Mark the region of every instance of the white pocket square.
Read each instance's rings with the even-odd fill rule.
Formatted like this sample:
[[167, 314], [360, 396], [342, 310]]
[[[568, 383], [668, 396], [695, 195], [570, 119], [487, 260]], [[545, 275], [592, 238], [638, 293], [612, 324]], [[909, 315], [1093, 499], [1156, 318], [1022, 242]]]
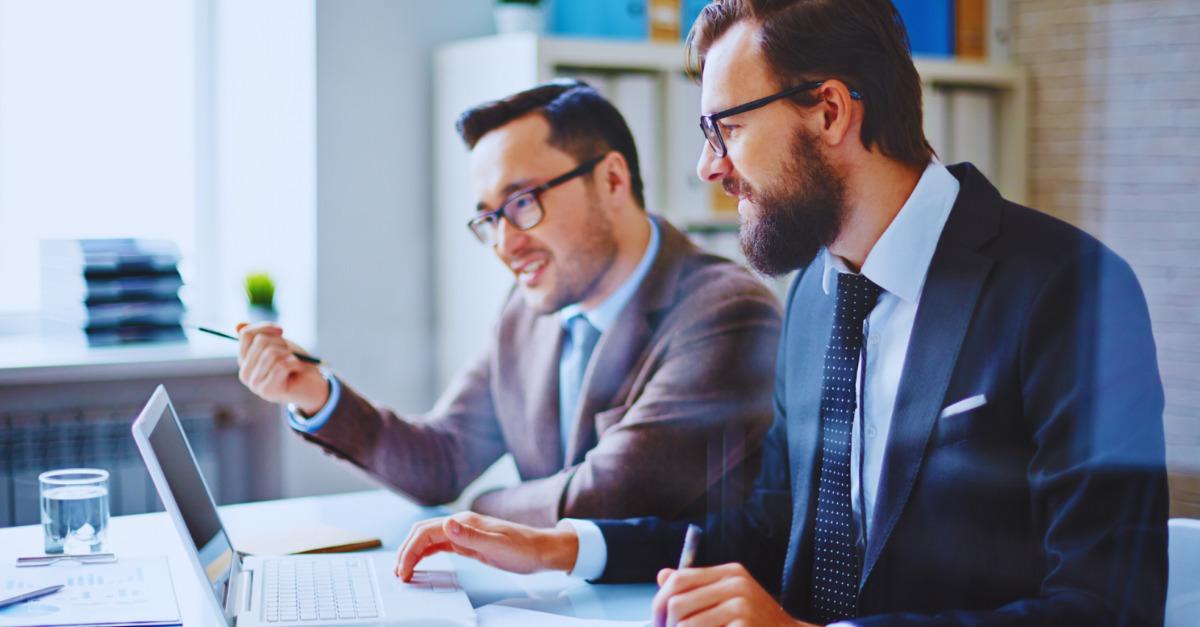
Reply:
[[953, 403], [942, 410], [939, 418], [943, 419], [975, 409], [984, 405], [987, 403], [986, 395], [980, 394]]

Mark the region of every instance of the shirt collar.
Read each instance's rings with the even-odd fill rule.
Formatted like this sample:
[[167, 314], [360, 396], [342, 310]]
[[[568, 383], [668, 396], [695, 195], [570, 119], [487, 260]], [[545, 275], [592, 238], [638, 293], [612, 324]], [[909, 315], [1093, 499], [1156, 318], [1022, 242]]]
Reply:
[[[933, 255], [960, 188], [959, 182], [937, 159], [933, 159], [927, 166], [912, 193], [893, 220], [870, 251], [860, 273], [885, 290], [914, 305], [919, 300]], [[850, 273], [844, 260], [823, 249], [824, 269], [822, 287], [827, 295], [834, 290], [834, 273]]]
[[644, 255], [629, 277], [600, 305], [589, 311], [584, 311], [577, 302], [559, 310], [560, 321], [564, 328], [568, 328], [569, 321], [578, 314], [582, 314], [592, 326], [602, 333], [614, 324], [626, 305], [640, 286], [651, 267], [660, 247], [660, 229], [655, 219], [647, 215], [650, 228], [650, 238]]

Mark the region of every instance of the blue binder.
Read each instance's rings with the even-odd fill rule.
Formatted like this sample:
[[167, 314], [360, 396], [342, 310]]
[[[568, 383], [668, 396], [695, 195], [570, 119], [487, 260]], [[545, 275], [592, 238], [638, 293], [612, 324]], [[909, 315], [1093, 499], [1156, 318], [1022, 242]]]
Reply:
[[647, 0], [553, 0], [550, 6], [550, 29], [553, 34], [570, 36], [644, 40], [648, 35]]
[[709, 0], [682, 0], [681, 7], [681, 38], [686, 39], [692, 26], [702, 10], [709, 2]]
[[893, 0], [894, 4], [901, 15], [908, 32], [912, 53], [936, 56], [952, 56], [954, 52], [954, 0]]

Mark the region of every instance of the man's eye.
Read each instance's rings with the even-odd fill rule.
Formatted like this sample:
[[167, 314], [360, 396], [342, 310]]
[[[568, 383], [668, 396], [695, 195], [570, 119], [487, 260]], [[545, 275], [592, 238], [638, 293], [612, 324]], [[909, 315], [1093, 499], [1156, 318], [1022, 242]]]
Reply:
[[724, 137], [728, 137], [735, 133], [739, 128], [740, 130], [740, 125], [734, 125], [722, 124], [721, 127], [722, 134]]

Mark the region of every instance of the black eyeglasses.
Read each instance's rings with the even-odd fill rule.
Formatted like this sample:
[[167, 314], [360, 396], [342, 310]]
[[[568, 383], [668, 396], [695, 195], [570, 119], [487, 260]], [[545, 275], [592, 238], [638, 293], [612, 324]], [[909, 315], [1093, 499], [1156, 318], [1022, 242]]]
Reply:
[[523, 189], [513, 193], [495, 210], [480, 214], [468, 222], [468, 226], [481, 243], [488, 245], [495, 245], [499, 221], [503, 217], [514, 227], [523, 231], [537, 226], [544, 218], [545, 212], [540, 202], [540, 195], [550, 189], [591, 171], [606, 155], [601, 155], [588, 160], [566, 173], [539, 185]]
[[[760, 108], [780, 99], [805, 91], [815, 89], [823, 85], [825, 80], [801, 84], [771, 95], [707, 115], [702, 115], [700, 119], [700, 127], [705, 136], [707, 142], [717, 158], [724, 158], [728, 151], [716, 122], [721, 119]], [[862, 99], [861, 94], [856, 90], [850, 89], [850, 96], [857, 101]]]

